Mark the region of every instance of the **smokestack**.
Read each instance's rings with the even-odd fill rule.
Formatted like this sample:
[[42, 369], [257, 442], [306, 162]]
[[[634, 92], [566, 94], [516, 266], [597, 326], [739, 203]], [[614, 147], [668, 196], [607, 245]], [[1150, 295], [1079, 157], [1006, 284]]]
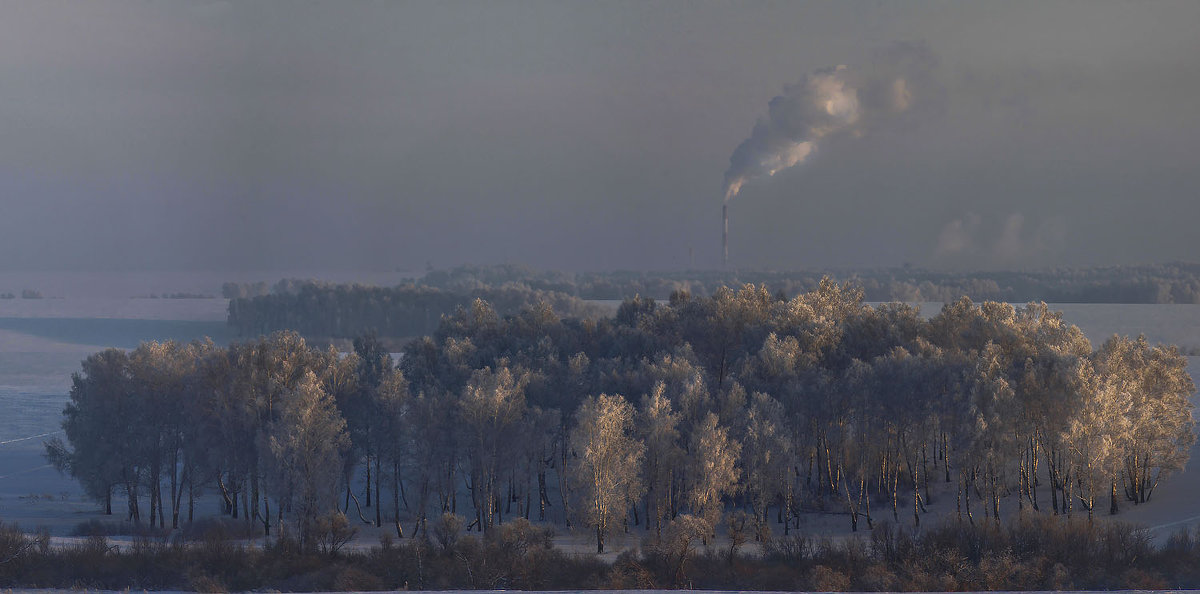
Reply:
[[723, 252], [723, 266], [727, 268], [728, 264], [729, 251], [728, 248], [728, 204], [723, 204], [723, 232], [722, 236]]

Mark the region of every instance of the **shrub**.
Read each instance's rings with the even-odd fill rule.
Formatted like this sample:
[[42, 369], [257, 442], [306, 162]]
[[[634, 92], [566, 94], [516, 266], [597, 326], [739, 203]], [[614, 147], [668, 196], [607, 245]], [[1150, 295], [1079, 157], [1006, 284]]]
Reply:
[[342, 569], [337, 574], [333, 581], [333, 590], [341, 592], [364, 591], [376, 591], [384, 589], [383, 584], [379, 577], [371, 574], [364, 570], [355, 566], [350, 566]]
[[339, 512], [333, 512], [316, 518], [313, 522], [312, 533], [318, 550], [327, 555], [334, 556], [338, 554], [345, 545], [351, 541], [358, 532], [357, 527], [352, 526], [344, 514]]
[[465, 524], [465, 520], [462, 516], [448, 512], [443, 514], [434, 524], [433, 531], [435, 539], [443, 552], [447, 554], [453, 549], [462, 535]]
[[669, 581], [672, 585], [681, 586], [686, 584], [687, 565], [696, 550], [698, 545], [712, 530], [710, 524], [702, 518], [685, 514], [671, 521], [662, 531], [661, 535], [658, 539], [645, 542], [643, 547], [648, 563], [659, 571], [665, 581]]
[[199, 573], [189, 577], [188, 586], [192, 591], [203, 593], [223, 593], [229, 591], [221, 579], [206, 573]]
[[627, 550], [618, 555], [609, 573], [609, 582], [606, 588], [617, 590], [648, 590], [656, 588], [653, 573], [638, 559], [638, 555], [634, 551]]
[[804, 566], [812, 559], [815, 553], [815, 546], [813, 540], [807, 536], [797, 532], [789, 535], [776, 537], [765, 541], [763, 546], [764, 552], [762, 557], [769, 562], [786, 564], [793, 566]]
[[824, 565], [817, 565], [809, 572], [807, 590], [821, 592], [844, 592], [850, 590], [850, 580], [846, 575], [841, 572]]
[[732, 565], [736, 556], [738, 548], [747, 542], [750, 536], [750, 532], [754, 527], [754, 518], [741, 509], [727, 515], [726, 518], [727, 536], [729, 541], [729, 548], [727, 552], [727, 562]]

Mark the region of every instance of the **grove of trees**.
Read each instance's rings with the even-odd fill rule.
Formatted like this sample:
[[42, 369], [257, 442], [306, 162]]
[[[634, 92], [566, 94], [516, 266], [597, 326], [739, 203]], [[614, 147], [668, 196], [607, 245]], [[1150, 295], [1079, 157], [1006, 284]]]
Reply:
[[112, 349], [90, 356], [75, 377], [63, 423], [66, 440], [48, 443], [49, 458], [110, 508], [118, 494], [130, 519], [175, 527], [202, 490], [220, 493], [227, 515], [258, 523], [267, 534], [283, 521], [310, 545], [336, 514], [393, 526], [397, 536], [427, 537], [445, 517], [466, 516], [467, 528], [489, 534], [517, 518], [577, 527], [595, 535], [598, 551], [612, 530], [644, 530], [664, 540], [688, 533], [707, 541], [725, 520], [763, 538], [797, 529], [801, 512], [819, 510], [845, 513], [851, 528], [874, 527], [881, 518], [918, 525], [927, 514], [933, 485], [944, 482], [963, 525], [1001, 523], [1001, 498], [1016, 497], [1022, 508], [1066, 516], [1109, 512], [1151, 501], [1161, 479], [1183, 468], [1194, 439], [1190, 396], [1195, 390], [1178, 349], [1115, 336], [1095, 350], [1081, 332], [1039, 302], [1018, 309], [1005, 303], [955, 300], [927, 321], [906, 304], [865, 305], [861, 289], [824, 280], [815, 290], [787, 299], [760, 286], [716, 290], [710, 298], [675, 292], [667, 302], [630, 298], [611, 319], [563, 317], [544, 302], [505, 316], [479, 298], [442, 319], [435, 332], [408, 344], [396, 365], [372, 334], [359, 337], [352, 355], [313, 349], [296, 333], [281, 332], [220, 349], [211, 343], [147, 343], [128, 353]]

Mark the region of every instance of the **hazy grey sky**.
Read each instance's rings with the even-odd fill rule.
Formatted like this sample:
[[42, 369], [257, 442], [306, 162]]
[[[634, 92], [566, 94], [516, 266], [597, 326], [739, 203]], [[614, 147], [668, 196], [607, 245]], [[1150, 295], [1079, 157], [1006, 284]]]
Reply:
[[925, 107], [858, 133], [830, 136], [798, 166], [747, 183], [730, 203], [731, 260], [737, 266], [781, 268], [900, 265], [998, 268], [1198, 260], [1200, 244], [1200, 2], [302, 2], [62, 2], [0, 1], [0, 269], [148, 269], [396, 268], [503, 262], [564, 269], [662, 269], [688, 266], [715, 267], [720, 257], [720, 212], [730, 155], [767, 113], [767, 102], [817, 70], [840, 65], [862, 72], [896, 41], [923, 46], [937, 58]]

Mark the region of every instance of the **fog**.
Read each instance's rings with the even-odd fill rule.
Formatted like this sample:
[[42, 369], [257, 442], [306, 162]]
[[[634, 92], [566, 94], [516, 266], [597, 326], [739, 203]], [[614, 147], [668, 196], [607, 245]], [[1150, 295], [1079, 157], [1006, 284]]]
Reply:
[[730, 204], [730, 260], [734, 266], [782, 268], [915, 265], [951, 268], [1002, 268], [1159, 262], [1195, 258], [1200, 181], [1200, 45], [1200, 3], [1028, 3], [362, 2], [46, 2], [0, 2], [0, 268], [11, 270], [255, 270], [294, 268], [403, 270], [505, 261], [561, 269], [717, 267], [720, 263], [720, 213], [731, 156], [786, 87], [838, 64], [861, 71], [897, 42], [920, 45], [933, 56], [929, 93], [913, 92], [921, 108], [850, 133], [828, 135], [802, 163], [747, 182]]

